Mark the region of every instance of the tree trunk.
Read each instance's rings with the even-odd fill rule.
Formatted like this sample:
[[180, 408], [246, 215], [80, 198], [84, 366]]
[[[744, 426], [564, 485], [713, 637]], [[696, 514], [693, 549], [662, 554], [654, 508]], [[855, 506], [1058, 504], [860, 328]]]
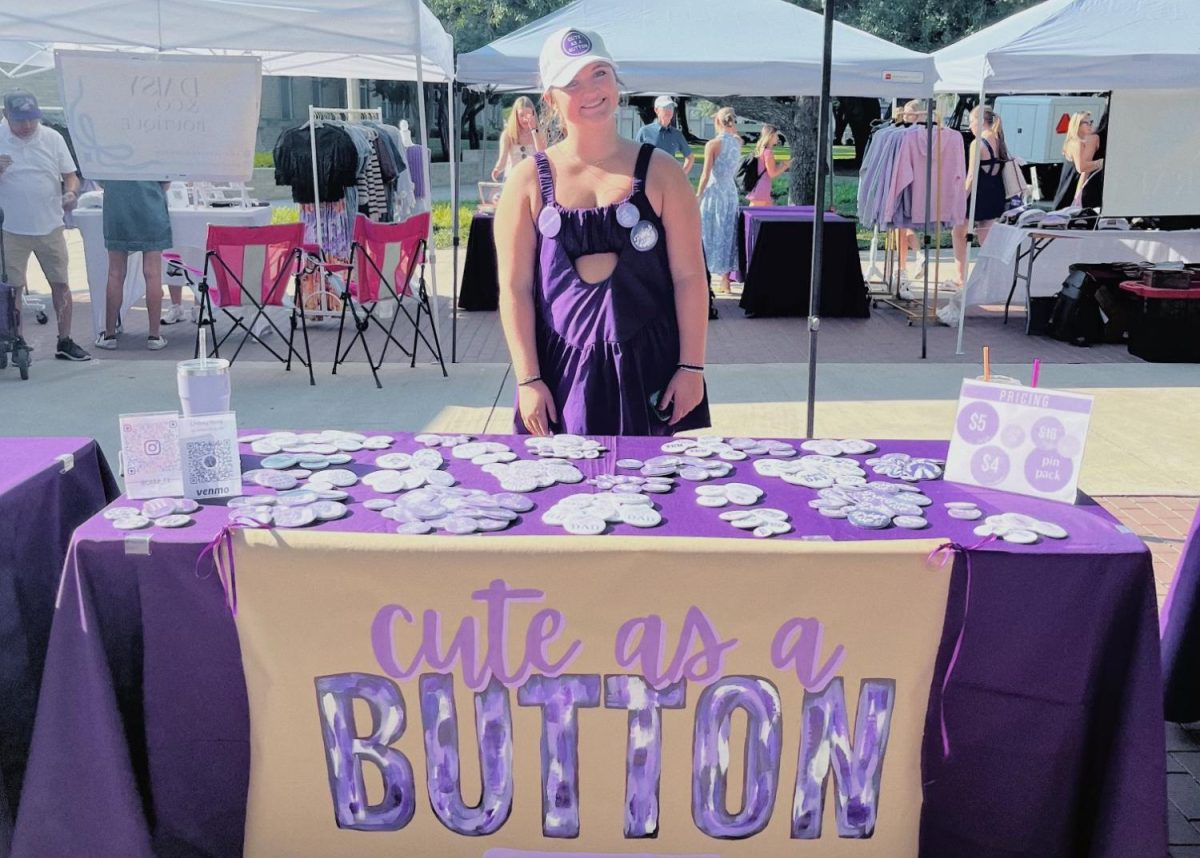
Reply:
[[791, 147], [792, 164], [788, 171], [790, 176], [789, 205], [810, 205], [814, 203], [816, 171], [823, 158], [817, 138], [818, 132], [819, 98], [808, 96], [796, 99], [793, 123], [794, 135], [787, 136]]

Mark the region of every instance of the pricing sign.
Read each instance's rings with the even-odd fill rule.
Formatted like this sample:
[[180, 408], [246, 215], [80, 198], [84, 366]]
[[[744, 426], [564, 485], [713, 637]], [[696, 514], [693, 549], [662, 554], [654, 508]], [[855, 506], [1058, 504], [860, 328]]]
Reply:
[[1092, 396], [1009, 384], [964, 380], [944, 476], [950, 481], [1073, 503], [1093, 404]]

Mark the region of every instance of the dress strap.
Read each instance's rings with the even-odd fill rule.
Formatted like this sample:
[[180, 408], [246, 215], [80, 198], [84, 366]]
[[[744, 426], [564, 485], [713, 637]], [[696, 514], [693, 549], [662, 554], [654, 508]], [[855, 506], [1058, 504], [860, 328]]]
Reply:
[[633, 195], [644, 194], [650, 160], [653, 154], [655, 146], [651, 144], [644, 143], [640, 148], [635, 166], [633, 186]]
[[539, 151], [534, 156], [536, 164], [543, 205], [553, 205], [555, 201], [553, 178], [545, 151]]

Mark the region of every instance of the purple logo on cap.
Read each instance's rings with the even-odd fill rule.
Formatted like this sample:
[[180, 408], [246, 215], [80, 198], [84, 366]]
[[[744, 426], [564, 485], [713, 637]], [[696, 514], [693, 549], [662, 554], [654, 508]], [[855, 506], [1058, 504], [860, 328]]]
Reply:
[[569, 57], [577, 57], [585, 55], [591, 52], [593, 48], [590, 38], [584, 34], [576, 30], [570, 30], [564, 35], [561, 46], [562, 52]]

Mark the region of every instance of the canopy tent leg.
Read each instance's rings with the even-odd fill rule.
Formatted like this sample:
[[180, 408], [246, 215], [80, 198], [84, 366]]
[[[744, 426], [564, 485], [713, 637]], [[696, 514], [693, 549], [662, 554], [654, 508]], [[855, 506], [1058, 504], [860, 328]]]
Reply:
[[934, 100], [931, 98], [927, 100], [926, 123], [927, 153], [926, 164], [925, 217], [924, 232], [922, 236], [923, 254], [923, 291], [921, 307], [921, 359], [927, 359], [927, 332], [929, 284], [930, 223], [929, 216], [932, 206], [932, 170], [934, 161], [933, 122]]
[[[825, 172], [822, 165], [817, 168], [816, 175], [812, 261], [808, 326], [809, 338], [806, 438], [814, 436], [817, 347], [820, 323], [819, 316], [820, 298], [823, 281], [823, 259]], [[831, 74], [831, 57], [835, 0], [825, 0], [824, 11], [824, 28], [817, 150], [817, 159], [822, 160], [828, 145], [830, 108]]]
[[[961, 303], [956, 346], [956, 355], [962, 355], [966, 312], [968, 307], [967, 300], [967, 283], [968, 277], [967, 268], [969, 261], [971, 240], [974, 233], [974, 228], [978, 188], [978, 166], [973, 163], [969, 155], [967, 169], [972, 182], [972, 189], [968, 214], [966, 247], [964, 249], [966, 264], [963, 271], [960, 285], [961, 295]], [[982, 111], [985, 101], [985, 95], [987, 71], [986, 57], [981, 75], [978, 105], [982, 119]], [[979, 148], [977, 144], [974, 149], [978, 154]]]
[[[423, 44], [421, 29], [421, 0], [414, 0], [413, 8], [416, 25], [416, 39], [418, 47], [416, 65], [418, 116], [421, 128], [421, 140], [424, 151], [422, 168], [425, 176], [426, 191], [431, 213], [433, 205], [433, 185], [431, 167], [431, 153], [424, 93], [423, 52], [422, 48]], [[437, 281], [437, 262], [434, 238], [433, 219], [431, 215], [427, 237], [427, 256], [430, 271], [431, 293], [430, 297], [432, 322], [438, 342], [441, 342], [440, 315]]]
[[460, 142], [458, 132], [458, 107], [454, 81], [447, 82], [449, 94], [449, 116], [451, 148], [450, 161], [451, 191], [452, 257], [452, 300], [451, 363], [457, 362], [457, 335], [459, 280], [459, 258], [460, 236], [459, 203], [460, 194], [459, 185], [458, 165]]

